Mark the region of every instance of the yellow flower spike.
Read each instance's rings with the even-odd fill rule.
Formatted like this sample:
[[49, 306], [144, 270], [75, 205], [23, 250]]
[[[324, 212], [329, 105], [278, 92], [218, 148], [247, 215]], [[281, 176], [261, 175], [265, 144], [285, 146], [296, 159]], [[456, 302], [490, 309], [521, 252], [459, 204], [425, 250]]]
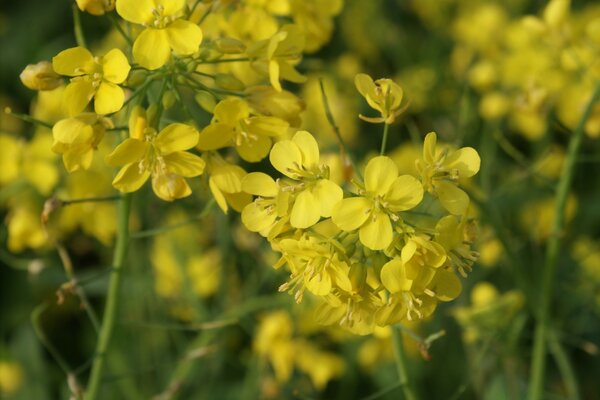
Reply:
[[93, 156], [105, 134], [106, 129], [113, 127], [112, 122], [108, 119], [97, 115], [93, 113], [84, 113], [75, 117], [64, 119], [59, 121], [53, 126], [52, 131], [54, 141], [52, 145], [52, 151], [62, 155], [64, 165], [68, 172], [73, 172], [80, 169], [85, 170], [89, 168], [93, 160]]
[[74, 116], [82, 112], [94, 97], [94, 111], [98, 114], [110, 114], [120, 110], [124, 102], [124, 94], [123, 89], [117, 85], [123, 83], [129, 74], [130, 68], [126, 56], [118, 49], [113, 49], [102, 57], [95, 57], [86, 49], [82, 47], [75, 47], [63, 51], [53, 58], [52, 63], [55, 72], [59, 74], [72, 77], [63, 95], [63, 102], [69, 115]]
[[235, 97], [221, 101], [215, 108], [213, 122], [201, 131], [198, 147], [202, 151], [215, 150], [229, 146], [234, 146], [240, 156], [245, 160], [251, 162], [257, 162], [263, 159], [268, 155], [272, 145], [272, 137], [282, 136], [287, 131], [289, 124], [285, 121], [276, 117], [258, 116], [251, 116], [249, 106], [244, 100]]
[[293, 227], [304, 229], [316, 224], [321, 217], [330, 217], [334, 207], [343, 197], [343, 191], [339, 186], [329, 179], [329, 168], [320, 163], [320, 155], [318, 145], [313, 136], [308, 131], [298, 131], [291, 140], [284, 140], [275, 144], [270, 154], [270, 162], [279, 172], [292, 179], [292, 182], [283, 181], [283, 190], [296, 194], [290, 215], [290, 222]]
[[172, 123], [157, 133], [153, 128], [147, 127], [143, 130], [144, 138], [140, 139], [132, 136], [140, 134], [137, 130], [130, 131], [130, 137], [116, 147], [106, 158], [106, 162], [112, 166], [123, 166], [113, 181], [113, 186], [123, 192], [132, 192], [137, 190], [152, 176], [152, 189], [158, 197], [166, 201], [171, 201], [191, 195], [191, 190], [184, 178], [194, 177], [203, 173], [205, 166], [205, 161], [200, 157], [186, 151], [192, 148], [197, 144], [199, 133], [191, 126], [179, 123]]
[[468, 195], [458, 187], [459, 179], [473, 177], [480, 169], [480, 158], [476, 150], [470, 147], [464, 147], [454, 151], [446, 147], [437, 147], [437, 135], [431, 131], [426, 137], [424, 143], [422, 159], [418, 160], [416, 164], [425, 190], [438, 197], [440, 202], [444, 208], [454, 215], [465, 215], [470, 202]]
[[399, 212], [414, 208], [421, 202], [423, 195], [423, 187], [417, 179], [409, 175], [398, 176], [398, 168], [390, 158], [385, 156], [378, 156], [371, 159], [366, 166], [364, 173], [365, 180], [364, 185], [365, 189], [359, 192], [360, 196], [344, 199], [334, 207], [332, 214], [332, 220], [339, 228], [345, 231], [353, 231], [359, 228], [359, 239], [363, 245], [373, 250], [384, 250], [391, 244], [393, 237], [393, 223], [400, 220]]
[[390, 79], [381, 79], [374, 81], [371, 77], [362, 73], [355, 76], [355, 84], [356, 88], [365, 99], [370, 106], [381, 113], [381, 117], [372, 118], [361, 115], [358, 116], [366, 122], [392, 124], [397, 116], [406, 110], [406, 106], [401, 106], [403, 95], [403, 91], [401, 87]]
[[185, 5], [185, 0], [119, 0], [116, 7], [119, 15], [127, 21], [145, 26], [145, 28], [136, 39], [133, 46], [133, 54], [135, 61], [145, 68], [152, 70], [158, 69], [167, 63], [171, 57], [171, 51], [176, 55], [190, 55], [198, 51], [203, 36], [200, 27], [193, 23], [179, 17], [182, 13]]

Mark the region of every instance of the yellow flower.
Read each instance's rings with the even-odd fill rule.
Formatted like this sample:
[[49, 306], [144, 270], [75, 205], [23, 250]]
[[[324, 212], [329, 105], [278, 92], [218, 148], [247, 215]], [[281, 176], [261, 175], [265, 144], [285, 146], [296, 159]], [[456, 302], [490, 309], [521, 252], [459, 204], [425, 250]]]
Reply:
[[438, 148], [437, 143], [437, 135], [431, 131], [425, 138], [422, 159], [417, 161], [417, 168], [421, 176], [424, 189], [438, 197], [440, 202], [444, 208], [454, 215], [465, 215], [470, 202], [468, 195], [458, 187], [459, 178], [466, 178], [474, 176], [480, 169], [480, 158], [476, 150], [470, 147], [464, 147], [454, 151], [447, 148]]
[[21, 144], [17, 139], [9, 135], [0, 133], [0, 169], [2, 172], [0, 175], [0, 186], [9, 184], [16, 180], [19, 176], [19, 168]]
[[240, 156], [245, 160], [251, 162], [258, 162], [267, 156], [272, 145], [272, 137], [282, 136], [287, 130], [290, 125], [285, 121], [275, 117], [257, 116], [250, 116], [250, 108], [244, 100], [236, 98], [222, 100], [215, 108], [213, 122], [201, 131], [198, 148], [202, 150], [214, 150], [229, 146], [234, 146]]
[[7, 225], [8, 235], [7, 247], [12, 252], [20, 252], [28, 248], [37, 249], [43, 247], [47, 242], [47, 236], [41, 224], [40, 216], [42, 209], [37, 209], [28, 201], [23, 203], [21, 198], [20, 203], [16, 204], [10, 211], [8, 215]]
[[54, 70], [59, 74], [73, 77], [64, 93], [63, 102], [69, 115], [73, 116], [82, 112], [90, 101], [94, 97], [94, 111], [98, 114], [109, 114], [120, 110], [124, 102], [124, 94], [123, 89], [117, 85], [124, 82], [130, 72], [130, 67], [124, 54], [118, 49], [113, 49], [102, 57], [95, 57], [86, 49], [82, 47], [75, 47], [63, 51], [53, 58], [52, 62]]
[[248, 95], [246, 99], [253, 110], [261, 115], [277, 117], [286, 121], [292, 126], [298, 127], [301, 122], [300, 117], [300, 113], [305, 109], [305, 105], [303, 101], [291, 92], [284, 90], [279, 92], [271, 86], [265, 86], [259, 85], [250, 87], [245, 91]]
[[355, 76], [355, 85], [360, 94], [365, 98], [370, 106], [381, 113], [381, 117], [376, 118], [359, 115], [361, 119], [367, 122], [392, 124], [397, 116], [406, 110], [406, 106], [401, 107], [403, 96], [403, 91], [401, 87], [390, 79], [379, 79], [375, 81], [368, 75], [362, 73]]
[[307, 79], [294, 68], [300, 62], [302, 52], [304, 48], [304, 36], [297, 26], [293, 25], [286, 25], [269, 39], [260, 41], [255, 43], [248, 49], [248, 53], [251, 58], [256, 59], [251, 64], [253, 68], [260, 72], [268, 75], [271, 84], [277, 91], [281, 92], [282, 90], [280, 79], [286, 80], [297, 83], [302, 83]]
[[172, 51], [177, 55], [190, 55], [198, 51], [202, 38], [202, 31], [196, 24], [178, 17], [186, 4], [185, 0], [119, 0], [116, 7], [119, 15], [126, 20], [133, 23], [142, 25], [146, 27], [135, 40], [133, 47], [133, 54], [135, 61], [145, 68], [152, 70], [158, 69], [169, 61]]
[[23, 371], [21, 367], [18, 363], [4, 360], [0, 360], [0, 394], [9, 396], [14, 393], [20, 388], [22, 384], [24, 379], [24, 375]]
[[343, 0], [291, 0], [291, 12], [295, 22], [306, 35], [306, 51], [312, 53], [320, 49], [326, 43], [330, 40], [333, 30], [333, 17], [340, 13], [343, 5]]
[[106, 129], [113, 126], [111, 121], [106, 118], [97, 115], [93, 113], [84, 113], [75, 117], [64, 119], [57, 122], [54, 126], [52, 130], [54, 141], [52, 145], [52, 151], [62, 155], [64, 165], [68, 172], [73, 172], [80, 169], [88, 169], [93, 161], [93, 154], [104, 137]]
[[207, 167], [207, 172], [209, 176], [209, 187], [213, 196], [219, 206], [226, 214], [228, 210], [228, 203], [236, 211], [241, 212], [244, 207], [252, 201], [252, 196], [242, 190], [242, 180], [248, 174], [245, 170], [239, 166], [226, 161], [217, 153], [207, 153], [204, 157]]
[[318, 145], [313, 136], [308, 131], [298, 131], [291, 140], [284, 140], [275, 144], [270, 154], [271, 164], [280, 172], [294, 181], [290, 182], [286, 180], [280, 181], [281, 190], [288, 191], [295, 195], [290, 215], [290, 223], [293, 227], [302, 229], [307, 228], [317, 223], [321, 217], [330, 217], [334, 207], [343, 197], [343, 191], [339, 186], [329, 179], [329, 167], [320, 163], [320, 155]]
[[401, 220], [397, 212], [408, 210], [415, 207], [421, 202], [423, 195], [423, 187], [417, 179], [409, 175], [398, 176], [398, 169], [396, 165], [389, 157], [377, 156], [369, 161], [364, 172], [364, 187], [359, 190], [360, 197], [346, 198], [335, 206], [332, 215], [333, 222], [341, 229], [345, 231], [353, 231], [359, 228], [359, 237], [362, 244], [373, 250], [384, 250], [392, 243], [394, 229], [391, 223]]
[[245, 176], [242, 180], [242, 190], [252, 195], [258, 196], [255, 200], [244, 207], [241, 216], [242, 221], [248, 230], [255, 232], [259, 232], [262, 236], [269, 237], [273, 228], [277, 225], [280, 220], [279, 225], [285, 224], [289, 219], [290, 192], [282, 191], [277, 183], [267, 174], [260, 172], [254, 172]]
[[93, 15], [99, 16], [103, 15], [107, 12], [114, 10], [116, 0], [76, 0], [77, 5], [81, 11], [85, 11]]
[[171, 201], [191, 195], [191, 190], [184, 178], [197, 176], [203, 173], [205, 165], [204, 160], [198, 156], [186, 151], [192, 148], [197, 144], [199, 133], [191, 126], [179, 123], [170, 124], [159, 132], [148, 126], [143, 112], [138, 110], [132, 113], [130, 120], [130, 137], [116, 147], [112, 153], [107, 156], [106, 161], [110, 166], [123, 166], [113, 181], [113, 186], [123, 192], [132, 192], [137, 190], [152, 176], [152, 189], [158, 197], [166, 201]]
[[34, 90], [52, 90], [60, 86], [63, 82], [61, 78], [54, 70], [51, 63], [47, 61], [38, 62], [40, 63], [27, 65], [20, 75], [21, 82], [28, 88]]

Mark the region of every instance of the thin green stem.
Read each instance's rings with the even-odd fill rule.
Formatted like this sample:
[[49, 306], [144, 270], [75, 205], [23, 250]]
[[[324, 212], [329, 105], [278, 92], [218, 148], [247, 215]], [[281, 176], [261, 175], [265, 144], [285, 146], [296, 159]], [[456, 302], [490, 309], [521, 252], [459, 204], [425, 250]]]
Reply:
[[115, 15], [111, 13], [106, 14], [113, 25], [121, 35], [124, 39], [125, 39], [129, 46], [133, 46], [133, 41], [130, 36], [126, 33], [121, 25]]
[[192, 223], [202, 219], [206, 217], [210, 212], [215, 203], [214, 199], [210, 199], [207, 203], [202, 211], [197, 215], [191, 218], [181, 222], [157, 228], [136, 232], [131, 234], [130, 237], [132, 239], [137, 239], [149, 237], [154, 236], [170, 231], [186, 226]]
[[73, 16], [74, 29], [74, 33], [77, 45], [85, 48], [86, 46], [85, 36], [84, 36], [81, 22], [80, 11], [75, 1], [72, 6]]
[[219, 59], [215, 60], [211, 60], [199, 61], [199, 64], [216, 64], [220, 63], [237, 62], [248, 62], [253, 60], [247, 57], [243, 57], [244, 58]]
[[347, 147], [343, 138], [339, 127], [336, 123], [335, 119], [332, 112], [324, 86], [323, 79], [319, 77], [319, 83], [326, 117], [329, 123], [332, 128], [337, 139], [339, 144], [341, 156], [344, 163], [346, 163], [346, 159], [349, 160], [355, 173], [358, 174], [360, 173], [357, 167], [355, 162], [349, 153]]
[[50, 129], [54, 128], [52, 124], [38, 119], [25, 114], [17, 113], [12, 112], [12, 109], [8, 107], [7, 106], [4, 110], [5, 113], [26, 122], [31, 123], [35, 125], [39, 125]]
[[576, 376], [568, 356], [560, 342], [555, 331], [550, 331], [547, 336], [549, 349], [556, 363], [562, 377], [569, 400], [580, 400], [580, 395]]
[[389, 124], [385, 123], [384, 124], [383, 136], [381, 144], [380, 155], [384, 155], [386, 148], [388, 137], [389, 128]]
[[536, 326], [532, 356], [531, 375], [528, 391], [528, 399], [533, 400], [539, 400], [542, 396], [544, 383], [546, 347], [550, 322], [550, 310], [552, 294], [556, 272], [557, 264], [565, 221], [565, 211], [567, 199], [570, 189], [578, 153], [584, 135], [585, 125], [591, 113], [593, 106], [600, 96], [600, 83], [597, 83], [595, 89], [577, 126], [571, 137], [561, 175], [556, 191], [553, 226], [553, 233], [548, 240], [544, 268], [542, 272], [541, 293], [541, 301], [538, 305]]
[[109, 195], [105, 196], [99, 196], [86, 198], [70, 199], [65, 200], [60, 198], [59, 201], [61, 206], [66, 206], [74, 204], [84, 203], [91, 202], [106, 202], [115, 201], [120, 199], [120, 195]]
[[119, 202], [117, 219], [117, 236], [113, 260], [113, 266], [112, 275], [110, 279], [105, 310], [98, 340], [87, 389], [85, 395], [85, 400], [95, 400], [98, 396], [104, 370], [105, 361], [118, 311], [121, 283], [121, 273], [125, 260], [128, 246], [129, 232], [129, 218], [131, 203], [131, 194], [123, 194]]
[[403, 342], [402, 333], [398, 327], [392, 327], [392, 338], [393, 342], [395, 359], [398, 372], [399, 382], [402, 388], [404, 394], [405, 400], [418, 400], [410, 382], [407, 371], [408, 371], [406, 360], [406, 355]]

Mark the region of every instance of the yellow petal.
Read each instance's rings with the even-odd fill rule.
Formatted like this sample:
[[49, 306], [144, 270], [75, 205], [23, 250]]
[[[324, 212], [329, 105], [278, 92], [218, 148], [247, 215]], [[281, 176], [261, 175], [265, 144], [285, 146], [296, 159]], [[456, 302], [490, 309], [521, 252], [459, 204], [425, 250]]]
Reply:
[[331, 217], [333, 222], [343, 231], [352, 231], [357, 229], [365, 223], [370, 214], [370, 211], [373, 205], [371, 201], [363, 197], [353, 197], [344, 199], [333, 207]]
[[264, 208], [257, 205], [256, 202], [254, 202], [247, 205], [243, 210], [241, 216], [242, 221], [246, 228], [251, 231], [256, 232], [262, 231], [268, 228], [275, 223], [276, 217], [276, 213], [268, 211]]
[[270, 153], [270, 161], [274, 168], [283, 174], [293, 179], [298, 179], [298, 175], [294, 171], [299, 169], [302, 164], [302, 153], [296, 144], [289, 140], [284, 140], [279, 142], [275, 143]]
[[94, 69], [94, 59], [92, 54], [88, 50], [83, 47], [75, 47], [64, 50], [52, 59], [53, 70], [60, 75], [72, 76], [76, 76], [93, 73]]
[[362, 244], [373, 250], [384, 250], [391, 244], [393, 237], [393, 233], [391, 223], [389, 217], [385, 214], [381, 212], [373, 212], [371, 215], [361, 227], [359, 231], [359, 238]]
[[134, 163], [143, 159], [150, 144], [147, 142], [131, 138], [128, 138], [117, 146], [105, 159], [106, 163], [111, 166], [119, 166], [131, 163]]
[[227, 164], [214, 168], [211, 172], [211, 177], [220, 190], [226, 193], [236, 193], [242, 191], [242, 178], [246, 175], [246, 171], [242, 168], [236, 165]]
[[423, 157], [426, 162], [431, 164], [435, 162], [436, 148], [437, 136], [435, 132], [431, 132], [426, 135], [424, 140], [423, 153]]
[[94, 108], [95, 112], [101, 115], [113, 113], [118, 111], [122, 108], [124, 101], [124, 93], [122, 88], [113, 83], [107, 82], [102, 82], [99, 87], [95, 95]]
[[368, 96], [372, 96], [375, 92], [375, 85], [372, 78], [366, 74], [360, 73], [355, 76], [355, 80], [354, 80], [356, 88], [360, 94], [364, 97]]
[[84, 110], [95, 94], [95, 89], [90, 81], [81, 80], [72, 82], [67, 86], [63, 94], [63, 104], [69, 116], [74, 116], [79, 114]]
[[423, 188], [421, 182], [412, 176], [408, 175], [403, 175], [394, 180], [394, 181], [386, 195], [385, 194], [385, 199], [389, 204], [387, 208], [393, 211], [402, 211], [412, 209], [420, 203], [423, 197]]
[[237, 125], [240, 120], [248, 117], [250, 113], [250, 109], [248, 105], [244, 100], [237, 98], [231, 98], [220, 101], [216, 106], [214, 110], [214, 116], [216, 121], [233, 127]]
[[462, 290], [462, 285], [455, 273], [450, 270], [441, 269], [436, 271], [436, 274], [427, 287], [435, 293], [436, 298], [442, 301], [450, 301], [458, 297]]
[[279, 193], [279, 188], [276, 182], [268, 175], [264, 173], [260, 172], [254, 172], [246, 175], [242, 180], [242, 190], [247, 193], [252, 194], [257, 196], [274, 198]]
[[299, 131], [293, 136], [292, 140], [298, 147], [302, 155], [302, 164], [306, 169], [310, 169], [314, 168], [318, 166], [320, 154], [318, 145], [315, 139], [309, 132], [305, 131]]
[[154, 0], [156, 6], [163, 6], [163, 14], [167, 16], [171, 16], [176, 14], [180, 12], [183, 8], [185, 4], [185, 0]]
[[164, 201], [171, 201], [188, 196], [192, 193], [189, 186], [183, 177], [172, 173], [160, 173], [152, 175], [152, 187], [155, 194]]
[[103, 79], [116, 84], [122, 83], [127, 77], [131, 68], [126, 57], [121, 50], [115, 48], [111, 50], [102, 58], [103, 74]]
[[282, 88], [279, 80], [280, 70], [279, 63], [275, 60], [270, 60], [268, 65], [269, 69], [269, 76], [270, 82], [273, 87], [276, 91], [281, 92]]
[[312, 192], [320, 206], [320, 212], [321, 216], [326, 218], [330, 217], [334, 206], [342, 200], [343, 196], [343, 191], [338, 185], [331, 181], [326, 179], [320, 179], [312, 190]]
[[203, 129], [199, 136], [198, 144], [197, 145], [198, 149], [206, 151], [211, 150], [216, 150], [231, 145], [235, 132], [233, 128], [229, 125], [217, 122], [209, 125]]
[[169, 154], [174, 152], [187, 150], [193, 148], [198, 143], [199, 137], [198, 131], [193, 127], [189, 125], [180, 123], [173, 123], [162, 129], [154, 141], [154, 144], [161, 153], [163, 155]]
[[149, 23], [153, 21], [154, 17], [152, 12], [155, 7], [155, 4], [153, 0], [118, 0], [116, 6], [117, 13], [124, 19], [130, 22], [141, 24]]
[[258, 136], [253, 140], [243, 140], [239, 146], [236, 146], [236, 149], [241, 158], [249, 162], [256, 162], [260, 161], [266, 157], [269, 153], [272, 143], [269, 137], [262, 136]]
[[365, 171], [364, 181], [367, 192], [377, 195], [385, 195], [389, 190], [392, 184], [398, 176], [398, 169], [393, 160], [385, 156], [378, 156], [371, 159], [366, 166]]
[[323, 272], [319, 274], [316, 274], [310, 279], [306, 282], [306, 286], [309, 291], [314, 294], [318, 296], [324, 296], [330, 293], [332, 286], [332, 281], [330, 275], [327, 273]]
[[214, 198], [217, 204], [222, 210], [226, 215], [228, 211], [228, 207], [227, 202], [223, 193], [215, 182], [213, 178], [211, 176], [209, 179], [209, 187]]
[[175, 53], [181, 55], [189, 55], [195, 53], [198, 49], [202, 40], [202, 31], [199, 26], [189, 21], [178, 19], [168, 25], [165, 29], [167, 34], [169, 45], [174, 52]]
[[435, 186], [436, 192], [443, 207], [451, 213], [455, 215], [464, 215], [466, 212], [470, 201], [468, 196], [464, 191], [453, 184], [446, 182], [438, 182]]
[[314, 195], [309, 190], [305, 190], [298, 194], [293, 205], [290, 217], [290, 222], [293, 227], [303, 229], [307, 228], [317, 223], [320, 218], [320, 205]]
[[137, 190], [146, 182], [150, 175], [150, 171], [146, 170], [141, 171], [137, 163], [132, 163], [123, 167], [118, 173], [114, 179], [112, 183], [114, 187], [122, 192], [128, 193], [133, 192]]
[[202, 174], [205, 167], [205, 161], [200, 157], [191, 153], [183, 151], [179, 151], [164, 156], [163, 158], [166, 165], [167, 171], [185, 177], [194, 177]]
[[289, 123], [279, 118], [271, 117], [260, 116], [251, 118], [247, 123], [247, 128], [248, 132], [258, 135], [265, 136], [280, 136], [286, 133], [289, 126]]
[[77, 118], [69, 118], [58, 121], [53, 127], [52, 130], [54, 141], [66, 144], [82, 143], [91, 140], [93, 135], [93, 127]]
[[135, 61], [143, 67], [152, 70], [158, 69], [165, 64], [169, 60], [171, 51], [169, 45], [167, 35], [164, 29], [160, 29], [146, 28], [136, 39], [133, 46], [133, 54]]
[[394, 258], [382, 267], [380, 274], [381, 281], [384, 287], [391, 293], [396, 293], [402, 291], [409, 291], [412, 285], [412, 281], [406, 277], [404, 266], [400, 258]]
[[476, 150], [470, 147], [464, 147], [454, 152], [447, 157], [443, 165], [448, 169], [457, 169], [460, 177], [470, 177], [475, 175], [480, 170], [480, 157]]

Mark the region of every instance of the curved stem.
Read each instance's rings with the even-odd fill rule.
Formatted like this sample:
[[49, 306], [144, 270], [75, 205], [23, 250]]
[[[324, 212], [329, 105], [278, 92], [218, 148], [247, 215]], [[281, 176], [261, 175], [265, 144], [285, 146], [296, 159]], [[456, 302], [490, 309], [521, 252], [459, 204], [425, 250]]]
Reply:
[[399, 382], [402, 387], [405, 400], [417, 400], [417, 397], [413, 389], [408, 377], [405, 351], [402, 337], [402, 333], [398, 327], [392, 327], [392, 337], [397, 368], [398, 372]]
[[85, 400], [94, 400], [97, 398], [102, 378], [106, 357], [106, 353], [108, 349], [117, 315], [121, 283], [121, 272], [125, 260], [129, 238], [129, 217], [131, 201], [131, 194], [122, 194], [119, 202], [118, 213], [117, 237], [115, 249], [113, 257], [113, 268], [112, 275], [110, 279], [106, 303], [99, 336], [97, 344], [88, 385], [85, 395]]
[[584, 133], [585, 124], [592, 110], [594, 104], [600, 95], [600, 83], [597, 83], [589, 102], [570, 140], [565, 161], [557, 188], [555, 202], [553, 228], [553, 233], [548, 240], [544, 268], [542, 272], [541, 301], [538, 306], [537, 318], [532, 357], [531, 374], [528, 393], [529, 400], [538, 400], [542, 398], [545, 368], [546, 345], [548, 341], [551, 298], [560, 246], [565, 219], [565, 208], [571, 184], [577, 157]]

